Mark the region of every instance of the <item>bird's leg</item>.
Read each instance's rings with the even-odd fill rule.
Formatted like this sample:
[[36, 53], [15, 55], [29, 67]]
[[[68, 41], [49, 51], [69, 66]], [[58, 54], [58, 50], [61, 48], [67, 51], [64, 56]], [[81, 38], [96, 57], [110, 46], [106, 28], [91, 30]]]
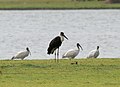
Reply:
[[56, 61], [56, 49], [55, 51], [55, 63]]
[[57, 56], [57, 62], [59, 62], [59, 49], [58, 47]]

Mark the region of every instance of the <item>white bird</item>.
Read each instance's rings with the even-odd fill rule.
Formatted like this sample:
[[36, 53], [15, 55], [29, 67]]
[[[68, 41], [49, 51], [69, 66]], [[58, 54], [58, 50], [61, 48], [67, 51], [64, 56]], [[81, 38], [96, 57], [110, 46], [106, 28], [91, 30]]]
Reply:
[[14, 56], [13, 56], [11, 60], [16, 59], [21, 59], [22, 60], [30, 54], [31, 56], [31, 53], [28, 47], [27, 47], [25, 51], [21, 51], [19, 52]]
[[[69, 58], [72, 59], [75, 58], [78, 54], [80, 50], [80, 48], [81, 48], [81, 50], [83, 50], [82, 46], [79, 43], [77, 43], [77, 49], [71, 49], [64, 53], [63, 55], [62, 58]], [[79, 48], [79, 47], [81, 47]]]
[[97, 46], [97, 49], [90, 51], [88, 56], [86, 57], [89, 58], [97, 58], [99, 55], [99, 46]]

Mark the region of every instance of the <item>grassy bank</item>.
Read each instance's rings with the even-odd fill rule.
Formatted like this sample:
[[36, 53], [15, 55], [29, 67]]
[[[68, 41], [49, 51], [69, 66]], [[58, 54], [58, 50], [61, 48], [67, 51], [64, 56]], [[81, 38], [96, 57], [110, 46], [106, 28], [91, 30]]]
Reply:
[[91, 1], [84, 1], [86, 2], [81, 1], [69, 0], [0, 0], [0, 9], [101, 9], [108, 8], [106, 9], [115, 8], [120, 8], [120, 4], [105, 4], [105, 2], [101, 1], [95, 1], [97, 0]]
[[53, 60], [26, 60], [20, 61], [2, 60], [0, 62], [0, 87], [119, 87], [120, 85], [120, 63], [120, 59], [82, 59], [78, 60], [71, 60], [74, 61], [78, 61], [78, 62], [77, 66], [76, 64], [71, 65], [71, 61], [69, 60], [60, 60], [60, 63], [55, 63], [55, 61]]

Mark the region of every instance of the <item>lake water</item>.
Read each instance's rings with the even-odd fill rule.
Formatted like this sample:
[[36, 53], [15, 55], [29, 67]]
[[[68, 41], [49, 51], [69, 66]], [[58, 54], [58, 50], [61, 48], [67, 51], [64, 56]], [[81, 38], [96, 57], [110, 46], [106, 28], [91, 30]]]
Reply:
[[85, 58], [89, 52], [90, 51], [97, 48], [96, 47], [98, 44], [100, 47], [100, 54], [99, 58], [116, 58], [120, 57], [120, 10], [18, 10], [20, 11], [14, 10], [1, 10], [0, 13], [0, 59], [11, 59], [11, 57], [19, 51], [23, 50], [27, 47], [29, 47], [31, 51], [32, 55], [26, 58], [27, 59], [50, 59], [54, 58], [54, 55], [47, 55], [46, 50], [51, 39], [58, 35], [60, 31], [64, 31], [65, 35], [69, 38], [69, 40], [65, 40], [60, 48], [60, 56], [69, 49], [76, 48], [76, 43], [79, 42], [82, 46], [84, 50], [80, 52], [77, 58]]

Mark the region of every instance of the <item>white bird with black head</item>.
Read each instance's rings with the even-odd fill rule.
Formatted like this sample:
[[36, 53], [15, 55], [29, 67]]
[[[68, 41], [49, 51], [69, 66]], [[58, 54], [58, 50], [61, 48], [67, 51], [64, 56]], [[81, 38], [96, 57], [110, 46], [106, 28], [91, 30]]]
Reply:
[[100, 53], [99, 52], [99, 46], [97, 46], [97, 49], [90, 51], [88, 56], [86, 57], [89, 58], [97, 58], [98, 57]]
[[[49, 55], [54, 53], [55, 51], [55, 61], [56, 59], [56, 62], [59, 57], [59, 48], [64, 40], [65, 37], [68, 41], [68, 39], [65, 35], [64, 32], [60, 32], [60, 36], [55, 37], [55, 38], [50, 41], [49, 46], [47, 50], [47, 54], [49, 54]], [[56, 49], [58, 49], [57, 51], [56, 53]], [[57, 58], [56, 56], [57, 54]]]
[[71, 49], [64, 53], [62, 57], [63, 58], [68, 58], [73, 59], [79, 54], [80, 50], [80, 47], [82, 51], [83, 50], [82, 46], [78, 43], [77, 44], [77, 48], [75, 49]]
[[12, 57], [12, 61], [14, 59], [21, 59], [22, 60], [30, 54], [31, 56], [31, 53], [28, 47], [27, 47], [25, 51], [21, 51], [16, 54], [16, 55]]

